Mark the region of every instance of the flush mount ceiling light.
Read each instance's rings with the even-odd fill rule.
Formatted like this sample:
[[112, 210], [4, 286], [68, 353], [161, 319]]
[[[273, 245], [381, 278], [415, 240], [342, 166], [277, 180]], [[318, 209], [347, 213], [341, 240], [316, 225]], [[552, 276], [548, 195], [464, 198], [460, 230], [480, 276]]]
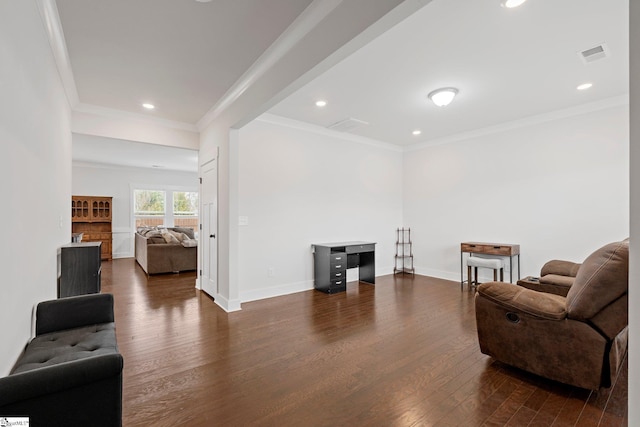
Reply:
[[501, 0], [501, 6], [507, 8], [514, 8], [519, 6], [523, 4], [526, 0]]
[[323, 100], [319, 100], [314, 104], [319, 107], [323, 107], [327, 105], [327, 102]]
[[443, 88], [437, 89], [429, 93], [428, 97], [435, 105], [440, 106], [446, 106], [451, 102], [458, 92], [458, 89], [452, 87]]
[[142, 106], [146, 109], [151, 110], [155, 108], [156, 107], [152, 104], [150, 103], [143, 103]]
[[417, 129], [413, 131], [412, 134], [416, 136], [421, 134], [421, 130]]
[[585, 90], [590, 88], [594, 85], [591, 83], [585, 83], [578, 85], [576, 89], [579, 90]]

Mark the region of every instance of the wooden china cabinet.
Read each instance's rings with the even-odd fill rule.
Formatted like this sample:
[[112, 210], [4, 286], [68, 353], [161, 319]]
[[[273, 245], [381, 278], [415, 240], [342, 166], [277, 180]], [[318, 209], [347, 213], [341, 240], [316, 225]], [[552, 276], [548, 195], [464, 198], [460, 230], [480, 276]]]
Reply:
[[77, 196], [73, 195], [71, 203], [72, 233], [83, 233], [82, 242], [102, 242], [101, 249], [101, 260], [112, 260], [112, 197], [84, 196]]

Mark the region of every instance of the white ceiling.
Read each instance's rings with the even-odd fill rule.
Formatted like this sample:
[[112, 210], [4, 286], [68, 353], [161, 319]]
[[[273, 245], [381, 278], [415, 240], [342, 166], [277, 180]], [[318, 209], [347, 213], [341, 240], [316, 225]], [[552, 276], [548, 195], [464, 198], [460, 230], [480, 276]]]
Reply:
[[198, 152], [193, 150], [124, 140], [81, 134], [73, 134], [73, 160], [77, 163], [86, 163], [106, 165], [115, 165], [129, 167], [137, 167], [188, 172], [198, 172]]
[[[435, 0], [271, 109], [270, 113], [323, 126], [351, 117], [371, 123], [353, 130], [354, 134], [404, 146], [483, 128], [535, 115], [628, 94], [628, 0], [530, 0], [516, 10], [501, 8], [498, 0]], [[81, 103], [195, 124], [210, 110], [286, 27], [310, 4], [312, 0], [215, 0], [207, 4], [189, 0], [56, 0]], [[460, 92], [449, 107], [436, 108], [425, 97], [431, 90], [444, 86], [456, 86]], [[611, 56], [596, 62], [584, 65], [577, 52], [606, 42]], [[589, 91], [578, 92], [575, 86], [588, 80], [595, 85]], [[152, 112], [142, 111], [141, 102], [153, 102], [158, 107]], [[329, 103], [322, 110], [313, 104], [320, 97]], [[410, 134], [415, 128], [423, 131], [418, 138]]]
[[[194, 124], [208, 111], [309, 4], [312, 0], [218, 0], [206, 3], [189, 0], [56, 0], [58, 10], [80, 101], [85, 104], [102, 106], [124, 111], [149, 114], [156, 117]], [[144, 102], [149, 102], [157, 106], [153, 113], [148, 113], [140, 106]]]
[[[435, 0], [273, 108], [271, 113], [323, 126], [351, 117], [371, 123], [354, 129], [351, 133], [399, 145], [407, 145], [482, 128], [628, 93], [628, 7], [628, 0], [530, 0], [517, 9], [502, 8], [497, 0]], [[427, 94], [434, 89], [449, 86], [459, 88], [459, 94], [448, 107], [437, 107], [428, 100]], [[612, 56], [586, 65], [576, 53], [605, 42]], [[577, 91], [575, 86], [588, 81], [594, 86], [586, 91]], [[327, 106], [319, 109], [314, 103], [318, 99], [327, 100]], [[416, 137], [411, 132], [419, 128], [423, 133]]]

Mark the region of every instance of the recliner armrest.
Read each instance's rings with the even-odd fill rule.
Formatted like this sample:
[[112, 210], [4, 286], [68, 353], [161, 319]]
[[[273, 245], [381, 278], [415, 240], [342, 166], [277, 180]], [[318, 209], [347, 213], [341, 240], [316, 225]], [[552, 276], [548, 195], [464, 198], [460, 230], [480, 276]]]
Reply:
[[36, 335], [62, 330], [97, 324], [114, 322], [113, 301], [113, 294], [89, 294], [42, 302], [37, 305], [36, 316]]
[[477, 286], [477, 297], [483, 297], [512, 310], [526, 313], [531, 315], [550, 320], [560, 320], [565, 319], [567, 315], [566, 306], [566, 299], [562, 296], [535, 291], [508, 283], [500, 282], [487, 282]]
[[579, 267], [580, 269], [581, 264], [569, 261], [559, 260], [551, 260], [544, 264], [541, 270], [540, 276], [553, 275], [573, 277], [576, 277]]

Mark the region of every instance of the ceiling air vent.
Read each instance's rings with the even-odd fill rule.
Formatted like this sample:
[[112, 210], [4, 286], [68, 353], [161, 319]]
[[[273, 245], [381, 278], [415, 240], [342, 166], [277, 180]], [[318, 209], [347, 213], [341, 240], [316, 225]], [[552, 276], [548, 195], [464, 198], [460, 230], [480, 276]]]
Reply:
[[593, 47], [582, 51], [577, 53], [585, 64], [593, 62], [604, 58], [610, 55], [606, 44], [603, 43]]
[[327, 127], [330, 129], [343, 132], [347, 132], [352, 130], [360, 126], [364, 125], [368, 125], [369, 123], [364, 121], [352, 118], [348, 118], [337, 122]]

